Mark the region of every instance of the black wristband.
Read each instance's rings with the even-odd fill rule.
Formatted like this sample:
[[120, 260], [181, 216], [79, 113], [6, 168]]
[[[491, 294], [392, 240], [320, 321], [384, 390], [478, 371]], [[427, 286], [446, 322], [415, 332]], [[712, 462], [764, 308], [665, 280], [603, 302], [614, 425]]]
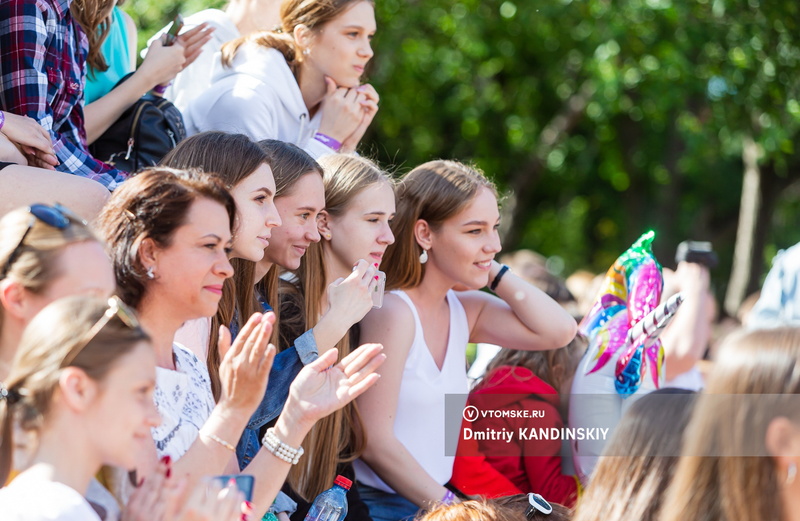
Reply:
[[490, 290], [494, 292], [496, 289], [500, 281], [505, 274], [509, 270], [509, 266], [503, 264], [501, 268], [493, 280], [490, 285]]

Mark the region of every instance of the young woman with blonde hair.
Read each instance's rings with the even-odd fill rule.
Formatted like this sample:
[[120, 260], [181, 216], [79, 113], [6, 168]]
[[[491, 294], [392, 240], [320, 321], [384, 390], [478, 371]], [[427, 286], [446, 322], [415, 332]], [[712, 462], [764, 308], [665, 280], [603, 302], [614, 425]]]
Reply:
[[9, 372], [23, 330], [36, 314], [49, 303], [65, 296], [82, 294], [109, 297], [116, 287], [110, 260], [104, 250], [104, 246], [82, 220], [64, 207], [36, 204], [11, 212], [0, 220], [0, 381], [4, 381]]
[[[324, 171], [326, 205], [317, 222], [323, 240], [310, 246], [292, 280], [282, 283], [280, 336], [282, 346], [307, 329], [313, 328], [330, 307], [329, 291], [352, 273], [354, 265], [366, 261], [378, 269], [385, 250], [395, 240], [389, 225], [395, 213], [394, 184], [390, 176], [368, 159], [350, 155], [336, 154], [323, 157], [319, 161]], [[290, 473], [288, 483], [298, 504], [297, 518], [305, 515], [314, 497], [331, 486], [336, 475], [341, 474], [353, 480], [354, 474], [351, 462], [359, 456], [366, 441], [357, 407], [352, 404], [318, 422], [309, 435], [305, 461]], [[348, 493], [348, 520], [369, 518], [367, 507], [361, 502], [355, 483]], [[341, 356], [346, 356], [359, 342], [348, 331], [336, 345]], [[345, 304], [365, 315], [371, 308], [374, 300], [361, 298]], [[360, 285], [366, 296], [379, 289], [375, 283], [365, 284]]]
[[[84, 498], [93, 477], [104, 464], [132, 468], [140, 444], [150, 436], [150, 429], [161, 422], [152, 397], [155, 381], [155, 358], [147, 334], [141, 329], [134, 314], [116, 297], [109, 299], [76, 295], [59, 300], [45, 307], [25, 331], [12, 371], [5, 384], [0, 384], [0, 483], [5, 482], [11, 470], [15, 431], [34, 431], [36, 435], [25, 470], [0, 492], [0, 508], [4, 520], [100, 521], [98, 515]], [[238, 521], [241, 517], [241, 496], [233, 492], [220, 502], [205, 495], [205, 486], [200, 487], [186, 506], [180, 501], [186, 484], [170, 478], [168, 462], [162, 462], [158, 474], [151, 476], [147, 485], [138, 487], [123, 515], [123, 519], [148, 519], [156, 521]]]
[[[492, 259], [500, 250], [497, 192], [491, 182], [476, 169], [454, 161], [436, 160], [418, 166], [401, 179], [397, 194], [397, 212], [392, 228], [397, 241], [386, 252], [387, 289], [396, 290], [386, 295], [383, 308], [371, 311], [361, 323], [361, 341], [384, 342], [388, 361], [381, 371], [382, 384], [358, 401], [368, 440], [362, 459], [355, 462], [360, 489], [374, 519], [400, 519], [439, 501], [454, 502], [453, 493], [444, 486], [451, 477], [453, 458], [445, 455], [444, 408], [446, 394], [465, 394], [468, 390], [465, 356], [467, 342], [487, 342], [514, 349], [533, 350], [555, 349], [570, 343], [576, 332], [576, 322], [554, 301]], [[496, 296], [478, 290], [488, 285]], [[455, 287], [465, 287], [471, 290], [455, 292]]]
[[800, 394], [800, 328], [781, 328], [770, 330], [757, 330], [729, 337], [721, 348], [704, 392], [700, 395], [689, 425], [684, 434], [684, 443], [680, 461], [664, 501], [666, 507], [658, 521], [676, 521], [688, 519], [703, 521], [755, 521], [759, 520], [800, 521], [800, 480], [797, 476], [800, 459], [800, 408], [797, 401]]
[[336, 151], [349, 152], [355, 150], [378, 110], [378, 94], [371, 85], [360, 83], [364, 70], [373, 55], [370, 42], [376, 27], [372, 0], [289, 0], [281, 5], [281, 24], [279, 29], [253, 33], [228, 43], [222, 48], [221, 61], [213, 77], [211, 87], [191, 102], [185, 112], [188, 133], [210, 130], [241, 132], [256, 140], [277, 139], [298, 145], [315, 158]]

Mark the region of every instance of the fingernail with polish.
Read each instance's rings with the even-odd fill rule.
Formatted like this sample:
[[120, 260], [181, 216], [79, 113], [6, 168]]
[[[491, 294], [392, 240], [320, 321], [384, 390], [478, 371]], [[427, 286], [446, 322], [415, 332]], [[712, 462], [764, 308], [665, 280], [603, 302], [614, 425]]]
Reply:
[[168, 455], [166, 455], [161, 458], [160, 462], [166, 465], [169, 465], [171, 462], [171, 457]]
[[377, 268], [379, 267], [379, 264], [378, 263], [374, 263], [374, 267]]
[[379, 280], [379, 276], [376, 275], [374, 278], [376, 281]]

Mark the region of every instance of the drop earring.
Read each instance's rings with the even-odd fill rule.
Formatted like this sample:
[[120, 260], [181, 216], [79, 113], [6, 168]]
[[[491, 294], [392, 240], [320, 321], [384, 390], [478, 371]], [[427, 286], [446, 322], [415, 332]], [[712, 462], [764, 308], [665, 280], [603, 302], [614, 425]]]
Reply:
[[147, 268], [146, 275], [148, 279], [154, 279], [154, 268], [155, 267], [151, 266]]
[[428, 260], [428, 254], [427, 250], [423, 249], [423, 252], [420, 254], [419, 259], [420, 264], [425, 264]]

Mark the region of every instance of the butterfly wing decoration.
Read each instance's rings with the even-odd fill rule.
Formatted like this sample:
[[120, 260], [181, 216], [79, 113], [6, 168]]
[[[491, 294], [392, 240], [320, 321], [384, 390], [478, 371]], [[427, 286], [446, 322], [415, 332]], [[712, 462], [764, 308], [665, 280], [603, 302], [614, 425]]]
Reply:
[[676, 295], [663, 304], [659, 306], [663, 285], [661, 267], [652, 253], [652, 243], [656, 235], [652, 230], [641, 236], [634, 244], [619, 257], [607, 272], [598, 296], [589, 314], [582, 321], [578, 329], [590, 340], [587, 356], [592, 356], [593, 365], [587, 371], [587, 375], [598, 372], [608, 364], [614, 362], [614, 388], [619, 395], [626, 397], [636, 393], [648, 371], [657, 389], [663, 377], [663, 347], [657, 337], [672, 317], [682, 301], [681, 295]]

